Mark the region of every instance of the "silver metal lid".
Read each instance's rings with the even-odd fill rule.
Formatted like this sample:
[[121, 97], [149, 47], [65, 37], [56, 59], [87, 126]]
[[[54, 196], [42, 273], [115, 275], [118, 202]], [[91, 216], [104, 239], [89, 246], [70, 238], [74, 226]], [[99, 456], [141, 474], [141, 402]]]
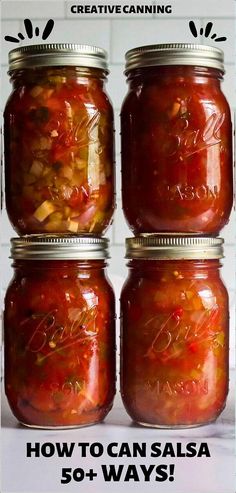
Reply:
[[140, 67], [144, 67], [166, 65], [188, 65], [201, 66], [219, 69], [220, 71], [224, 72], [224, 55], [223, 51], [217, 48], [209, 46], [186, 43], [174, 43], [170, 44], [162, 44], [142, 46], [130, 50], [125, 54], [126, 61], [125, 74], [130, 70]]
[[153, 235], [149, 235], [130, 238], [126, 238], [126, 254], [125, 258], [132, 259], [148, 259], [171, 260], [179, 260], [177, 259], [188, 260], [218, 259], [223, 258], [223, 245], [224, 241], [222, 238], [202, 237], [176, 236]]
[[108, 250], [109, 242], [108, 238], [92, 237], [88, 237], [82, 236], [76, 237], [68, 235], [59, 236], [55, 235], [46, 235], [33, 235], [16, 238], [11, 239], [11, 258], [15, 259], [30, 260], [96, 260], [109, 258], [109, 254]]
[[102, 69], [108, 72], [107, 63], [107, 52], [100, 48], [93, 46], [72, 44], [67, 43], [47, 44], [23, 46], [10, 51], [9, 54], [9, 72], [17, 69], [51, 66], [74, 66], [95, 68]]

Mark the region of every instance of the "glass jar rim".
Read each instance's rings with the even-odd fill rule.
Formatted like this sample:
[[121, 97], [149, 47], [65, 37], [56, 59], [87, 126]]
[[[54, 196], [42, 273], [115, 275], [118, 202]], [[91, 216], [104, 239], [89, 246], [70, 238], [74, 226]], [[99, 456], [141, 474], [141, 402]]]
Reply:
[[51, 44], [44, 44], [24, 46], [14, 49], [9, 52], [9, 73], [15, 70], [38, 67], [73, 66], [102, 69], [108, 74], [107, 53], [104, 49], [94, 46], [81, 44], [63, 43], [53, 43]]
[[33, 235], [16, 238], [11, 238], [11, 254], [10, 258], [25, 260], [100, 260], [109, 258], [109, 253], [108, 249], [109, 245], [109, 238], [91, 236], [53, 235], [41, 234], [43, 235]]
[[220, 259], [224, 257], [223, 252], [223, 246], [224, 240], [221, 238], [172, 235], [164, 235], [144, 234], [136, 237], [126, 239], [126, 253], [125, 258], [130, 259], [163, 260], [207, 260]]
[[189, 43], [170, 43], [168, 44], [160, 44], [141, 46], [128, 51], [125, 56], [126, 60], [125, 72], [126, 76], [130, 70], [144, 67], [177, 65], [200, 66], [217, 69], [224, 73], [224, 53], [221, 49], [206, 45], [202, 45]]

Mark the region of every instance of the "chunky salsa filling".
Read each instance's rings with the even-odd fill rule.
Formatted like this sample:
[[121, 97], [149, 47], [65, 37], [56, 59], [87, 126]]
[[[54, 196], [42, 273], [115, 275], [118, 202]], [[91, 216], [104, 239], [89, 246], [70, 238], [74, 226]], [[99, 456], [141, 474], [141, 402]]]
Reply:
[[5, 138], [6, 202], [8, 214], [14, 227], [19, 234], [42, 233], [102, 233], [107, 229], [112, 216], [114, 204], [113, 161], [113, 113], [109, 100], [102, 88], [103, 82], [95, 71], [79, 70], [68, 68], [55, 68], [26, 72], [16, 77], [15, 89], [7, 104], [5, 112]]
[[161, 261], [167, 266], [160, 268], [143, 267], [141, 274], [132, 274], [123, 290], [121, 301], [122, 327], [122, 349], [121, 392], [127, 411], [134, 420], [144, 424], [173, 427], [205, 424], [216, 419], [224, 407], [228, 389], [228, 318], [227, 293], [218, 276], [210, 269], [207, 275], [207, 269], [203, 262], [196, 266], [186, 267], [186, 261], [181, 263]]
[[41, 426], [65, 426], [89, 424], [102, 420], [111, 408], [115, 390], [115, 346], [114, 323], [114, 298], [110, 285], [95, 269], [91, 274], [88, 269], [81, 267], [79, 273], [71, 267], [71, 261], [67, 263], [67, 269], [62, 269], [59, 262], [53, 261], [53, 269], [49, 262], [43, 262], [42, 271], [31, 264], [32, 273], [25, 271], [13, 281], [6, 295], [5, 320], [5, 387], [10, 406], [17, 419], [25, 424]]
[[179, 232], [205, 234], [219, 232], [228, 221], [232, 205], [232, 133], [230, 111], [226, 100], [220, 89], [219, 73], [215, 70], [186, 67], [155, 67], [137, 71], [130, 75], [130, 90], [123, 104], [121, 115], [122, 157], [122, 177], [123, 207], [126, 219], [135, 234], [151, 232]]

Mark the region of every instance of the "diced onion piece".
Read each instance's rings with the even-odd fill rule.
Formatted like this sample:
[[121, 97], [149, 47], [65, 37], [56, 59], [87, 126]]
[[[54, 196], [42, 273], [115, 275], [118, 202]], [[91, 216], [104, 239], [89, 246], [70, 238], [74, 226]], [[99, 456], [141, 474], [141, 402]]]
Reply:
[[87, 170], [88, 176], [88, 182], [92, 189], [98, 189], [99, 187], [99, 163], [100, 159], [98, 153], [98, 127], [96, 124], [90, 131], [89, 135], [91, 140], [90, 141], [88, 148], [88, 166]]
[[68, 220], [67, 225], [67, 230], [74, 233], [77, 233], [78, 229], [78, 222], [72, 220]]
[[51, 139], [46, 137], [41, 137], [39, 141], [38, 149], [39, 148], [41, 150], [47, 150], [51, 149], [52, 143]]
[[50, 216], [50, 217], [49, 221], [52, 222], [60, 222], [62, 220], [63, 216], [64, 215], [60, 212], [56, 211], [57, 212], [53, 212]]
[[69, 200], [73, 192], [73, 188], [69, 186], [65, 185], [61, 187], [61, 191], [63, 199], [65, 200]]
[[101, 185], [105, 185], [106, 183], [106, 176], [103, 170], [101, 173], [100, 171], [100, 183]]
[[222, 347], [224, 347], [225, 341], [225, 335], [223, 331], [221, 331], [220, 333], [219, 331], [219, 335], [218, 333], [215, 339], [215, 343], [221, 346]]
[[36, 98], [39, 95], [43, 92], [43, 88], [40, 86], [35, 86], [31, 91], [30, 93], [32, 97]]
[[92, 205], [88, 207], [86, 211], [82, 213], [79, 217], [79, 221], [80, 225], [85, 225], [91, 221], [92, 221], [97, 210], [97, 206], [96, 205]]
[[90, 161], [88, 164], [88, 181], [89, 185], [92, 189], [93, 190], [99, 189], [100, 179], [99, 168], [99, 164], [97, 160], [93, 160], [95, 161]]
[[73, 175], [73, 169], [71, 167], [67, 166], [63, 167], [62, 168], [60, 174], [64, 177], [68, 179], [69, 180], [71, 180]]
[[34, 160], [30, 169], [30, 173], [37, 177], [41, 176], [41, 175], [43, 171], [44, 166], [42, 162], [38, 160]]
[[52, 95], [54, 91], [54, 89], [49, 89], [45, 91], [44, 96], [46, 99], [50, 98]]
[[51, 135], [52, 138], [58, 137], [58, 133], [57, 130], [53, 129], [55, 130], [52, 130], [50, 135]]
[[71, 185], [76, 187], [80, 187], [82, 184], [84, 180], [83, 174], [79, 170], [75, 170], [72, 177], [71, 181]]
[[214, 309], [216, 307], [217, 307], [216, 297], [213, 295], [208, 296], [210, 297], [204, 296], [206, 297], [202, 297], [202, 303], [205, 309], [209, 309], [207, 310]]
[[70, 104], [70, 102], [69, 104], [66, 100], [65, 105], [66, 103], [66, 114], [68, 119], [72, 119], [72, 108]]
[[80, 391], [80, 395], [83, 395], [88, 401], [92, 403], [92, 405], [96, 405], [96, 401], [93, 398], [90, 392], [89, 394], [89, 391], [85, 390], [84, 390], [83, 389]]
[[97, 224], [102, 224], [104, 220], [104, 218], [105, 216], [103, 212], [98, 211], [95, 215], [93, 221], [90, 226], [89, 231], [90, 232], [92, 232], [94, 228], [96, 225]]
[[89, 143], [88, 145], [84, 145], [79, 148], [79, 153], [80, 159], [85, 160], [87, 165], [88, 157], [88, 151]]
[[34, 214], [34, 216], [39, 222], [43, 222], [47, 217], [55, 211], [55, 207], [53, 203], [48, 200], [46, 200], [37, 208]]
[[86, 316], [88, 316], [85, 310], [84, 310], [80, 307], [81, 308], [77, 308], [73, 307], [75, 308], [69, 308], [68, 311], [68, 317], [71, 322], [81, 322], [82, 325], [82, 321], [86, 319]]
[[168, 111], [168, 114], [169, 118], [174, 118], [178, 113], [180, 109], [181, 105], [180, 103], [176, 101], [176, 103], [175, 101], [171, 109], [171, 110]]
[[185, 295], [187, 299], [188, 300], [192, 299], [194, 295], [195, 294], [191, 291], [185, 291]]
[[196, 295], [196, 296], [193, 297], [191, 301], [193, 309], [196, 310], [202, 310], [203, 306], [201, 298]]
[[38, 139], [32, 140], [31, 146], [31, 150], [34, 151], [42, 151], [51, 149], [52, 143], [52, 142], [51, 138], [47, 137], [41, 137]]
[[51, 174], [51, 169], [49, 168], [44, 168], [42, 175], [44, 177]]
[[71, 208], [69, 206], [65, 206], [63, 211], [64, 213], [64, 215], [67, 219], [71, 214]]
[[80, 158], [76, 158], [75, 161], [75, 165], [77, 169], [81, 170], [85, 168], [87, 164], [86, 160], [84, 160]]
[[89, 228], [89, 233], [93, 232], [94, 228], [96, 224], [96, 222], [94, 219]]

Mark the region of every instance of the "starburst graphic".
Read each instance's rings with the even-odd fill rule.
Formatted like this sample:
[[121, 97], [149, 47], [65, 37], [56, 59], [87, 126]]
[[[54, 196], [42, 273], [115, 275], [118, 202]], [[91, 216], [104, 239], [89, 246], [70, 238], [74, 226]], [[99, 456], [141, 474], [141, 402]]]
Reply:
[[[4, 39], [9, 42], [16, 43], [18, 43], [26, 38], [32, 39], [35, 34], [36, 38], [40, 36], [40, 31], [38, 26], [34, 27], [30, 19], [24, 19], [24, 21], [25, 33], [18, 33], [18, 37], [7, 35]], [[54, 25], [54, 21], [50, 18], [47, 22], [45, 27], [42, 33], [42, 40], [46, 40], [50, 35], [53, 29]]]
[[[223, 36], [218, 37], [218, 36], [216, 33], [212, 34], [213, 23], [212, 22], [208, 22], [204, 30], [202, 27], [199, 32], [200, 36], [204, 36], [205, 38], [209, 38], [209, 37], [216, 42], [222, 42], [227, 40], [227, 37]], [[190, 21], [189, 23], [189, 27], [192, 34], [196, 39], [198, 36], [198, 32], [195, 24], [194, 21]]]

